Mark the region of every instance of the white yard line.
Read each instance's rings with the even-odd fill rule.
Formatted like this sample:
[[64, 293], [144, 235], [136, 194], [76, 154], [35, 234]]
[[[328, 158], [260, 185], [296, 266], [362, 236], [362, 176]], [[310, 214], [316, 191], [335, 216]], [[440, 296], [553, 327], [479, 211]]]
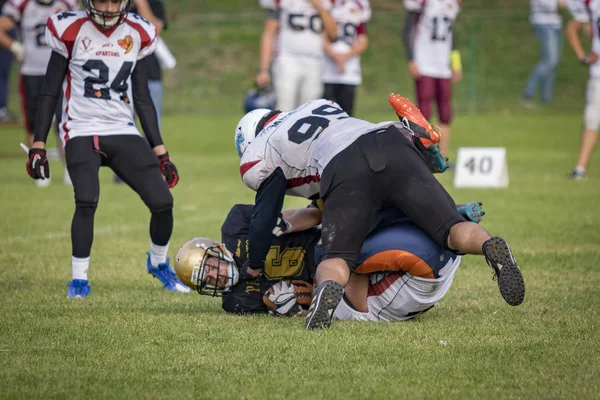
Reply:
[[[4, 239], [0, 239], [0, 244], [1, 246], [19, 243], [30, 243], [42, 240], [49, 240], [66, 238], [70, 238], [70, 229], [66, 231], [52, 232], [42, 235], [20, 236], [16, 236]], [[117, 225], [111, 225], [94, 229], [94, 236], [99, 236], [117, 232], [126, 232], [144, 229], [148, 229], [148, 222], [145, 223]], [[213, 218], [197, 215], [199, 216], [194, 216], [185, 218], [185, 222], [195, 222], [217, 220], [217, 218]]]

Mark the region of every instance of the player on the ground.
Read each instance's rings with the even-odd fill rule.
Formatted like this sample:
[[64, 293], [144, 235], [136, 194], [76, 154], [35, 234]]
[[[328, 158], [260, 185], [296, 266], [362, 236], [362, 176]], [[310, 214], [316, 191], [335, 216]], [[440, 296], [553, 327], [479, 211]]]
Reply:
[[[272, 81], [277, 98], [277, 107], [286, 111], [290, 111], [306, 101], [323, 97], [323, 85], [321, 79], [321, 74], [323, 58], [323, 32], [333, 42], [336, 38], [336, 25], [328, 10], [331, 8], [331, 0], [260, 0], [261, 5], [267, 9], [267, 17], [264, 24], [260, 47], [260, 70], [256, 77], [256, 82], [259, 88], [267, 87]], [[271, 66], [273, 78], [271, 80]]]
[[[283, 217], [286, 222], [274, 230], [274, 239], [265, 262], [265, 272], [258, 279], [240, 280], [237, 266], [244, 264], [248, 257], [248, 231], [254, 207], [250, 205], [234, 205], [221, 228], [221, 244], [202, 237], [186, 242], [176, 254], [174, 268], [182, 282], [202, 294], [221, 295], [223, 310], [236, 313], [257, 313], [270, 311], [275, 315], [295, 315], [301, 312], [305, 314], [312, 296], [312, 287], [319, 251], [320, 230], [311, 226], [320, 222], [321, 212], [314, 204], [305, 209], [283, 211]], [[404, 216], [391, 209], [380, 214], [375, 226], [362, 247], [358, 270], [372, 283], [365, 286], [347, 288], [345, 301], [336, 309], [336, 318], [349, 319], [390, 321], [411, 319], [435, 305], [448, 290], [461, 257], [438, 246], [421, 230], [416, 227]], [[477, 223], [484, 214], [479, 203], [469, 203], [459, 208], [465, 217]], [[351, 279], [358, 282], [361, 278], [353, 275]], [[368, 300], [368, 310], [363, 307]]]
[[409, 63], [408, 68], [410, 74], [415, 81], [417, 98], [417, 104], [426, 119], [430, 120], [432, 116], [432, 102], [436, 101], [439, 118], [439, 125], [442, 133], [441, 150], [444, 156], [448, 156], [448, 148], [451, 134], [452, 104], [452, 83], [462, 80], [462, 69], [460, 53], [456, 49], [453, 27], [460, 9], [460, 0], [440, 0], [436, 1], [416, 0], [404, 0], [407, 15], [403, 31], [403, 39]]
[[[74, 10], [78, 8], [76, 0], [9, 0], [4, 5], [0, 19], [0, 47], [5, 47], [9, 49], [20, 64], [20, 94], [28, 146], [32, 147], [33, 139], [35, 116], [37, 112], [39, 99], [48, 63], [52, 50], [46, 45], [45, 32], [46, 22], [51, 15], [63, 11]], [[22, 42], [12, 39], [8, 34], [16, 25]], [[56, 111], [56, 128], [58, 133], [58, 124], [60, 120], [60, 106]], [[45, 186], [49, 184], [49, 180], [36, 180], [37, 186]], [[65, 184], [71, 184], [68, 173], [65, 168], [64, 179]]]
[[[567, 4], [573, 16], [567, 27], [566, 32], [567, 39], [577, 57], [583, 65], [589, 66], [589, 78], [587, 83], [586, 102], [584, 113], [584, 129], [581, 135], [581, 141], [578, 159], [575, 167], [569, 175], [570, 179], [582, 179], [586, 177], [586, 170], [598, 138], [598, 130], [600, 126], [600, 64], [597, 59], [600, 54], [600, 0], [572, 0]], [[591, 51], [587, 52], [583, 49], [578, 34], [580, 29], [589, 31], [591, 25], [592, 45]]]
[[331, 14], [337, 24], [338, 30], [337, 40], [332, 41], [325, 37], [324, 42], [324, 48], [326, 54], [322, 78], [324, 85], [324, 98], [337, 102], [345, 112], [352, 116], [354, 112], [355, 95], [356, 89], [362, 82], [362, 75], [360, 61], [360, 55], [367, 49], [368, 41], [366, 25], [371, 15], [371, 8], [368, 0], [335, 0]]
[[410, 101], [394, 93], [388, 99], [403, 123], [385, 122], [377, 124], [350, 117], [334, 103], [324, 100], [311, 101], [288, 113], [268, 110], [254, 110], [243, 117], [236, 128], [235, 144], [240, 158], [240, 172], [244, 183], [257, 192], [254, 212], [249, 230], [250, 259], [240, 273], [257, 277], [261, 272], [271, 239], [271, 232], [276, 223], [286, 194], [323, 199], [323, 241], [324, 257], [317, 270], [315, 295], [306, 322], [306, 329], [326, 327], [331, 323], [331, 312], [341, 299], [343, 286], [347, 283], [351, 272], [357, 267], [357, 258], [377, 210], [384, 206], [400, 209], [443, 248], [466, 254], [483, 254], [497, 276], [499, 288], [505, 300], [513, 306], [523, 302], [525, 292], [523, 278], [510, 249], [503, 239], [492, 236], [477, 224], [468, 222], [457, 212], [453, 199], [431, 173], [418, 147], [428, 147], [439, 141], [439, 135]]
[[[53, 15], [48, 21], [45, 37], [48, 44], [53, 51], [49, 62], [36, 119], [33, 145], [29, 153], [27, 172], [34, 180], [50, 176], [44, 149], [54, 110], [62, 89], [64, 96], [62, 103], [63, 113], [60, 132], [66, 155], [66, 164], [73, 183], [76, 205], [71, 229], [73, 278], [68, 285], [68, 298], [86, 297], [90, 291], [88, 272], [93, 235], [94, 217], [99, 197], [99, 167], [108, 166], [128, 184], [142, 199], [151, 212], [150, 229], [151, 242], [146, 265], [147, 271], [162, 282], [166, 289], [186, 292], [190, 290], [179, 282], [166, 257], [173, 226], [173, 198], [169, 190], [177, 184], [179, 176], [162, 141], [158, 125], [156, 112], [148, 91], [145, 57], [153, 51], [156, 44], [156, 33], [154, 27], [136, 14], [128, 14], [130, 0], [82, 0], [86, 11], [65, 12]], [[146, 137], [141, 136], [134, 122], [134, 105]]]

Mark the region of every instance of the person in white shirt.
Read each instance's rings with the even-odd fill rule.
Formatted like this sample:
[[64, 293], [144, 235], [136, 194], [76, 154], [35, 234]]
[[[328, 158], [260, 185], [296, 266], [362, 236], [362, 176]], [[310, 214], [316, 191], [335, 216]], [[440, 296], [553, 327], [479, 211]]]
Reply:
[[335, 0], [332, 15], [338, 26], [337, 40], [331, 42], [327, 36], [324, 40], [324, 48], [326, 54], [322, 79], [324, 83], [324, 98], [336, 102], [350, 116], [354, 115], [355, 92], [357, 87], [362, 83], [362, 75], [360, 61], [360, 55], [367, 49], [368, 43], [366, 25], [371, 15], [371, 9], [368, 0]]
[[522, 96], [524, 104], [531, 108], [533, 99], [539, 86], [541, 86], [541, 99], [543, 103], [547, 103], [551, 102], [553, 95], [553, 90], [555, 79], [555, 71], [559, 61], [562, 48], [562, 23], [558, 8], [563, 5], [562, 0], [531, 0], [531, 9], [530, 22], [540, 42], [541, 59], [536, 65], [530, 74], [528, 79]]
[[[155, 50], [157, 35], [154, 26], [138, 15], [128, 13], [131, 0], [82, 0], [86, 11], [67, 11], [52, 15], [47, 22], [45, 41], [52, 50], [40, 97], [35, 123], [34, 140], [26, 166], [28, 174], [35, 179], [49, 178], [49, 167], [46, 155], [45, 144], [55, 108], [62, 90], [60, 136], [65, 150], [67, 167], [73, 183], [75, 208], [71, 229], [73, 278], [68, 284], [67, 298], [83, 298], [89, 295], [91, 287], [88, 280], [88, 273], [94, 228], [94, 219], [100, 193], [99, 167], [107, 166], [138, 194], [150, 211], [150, 248], [146, 262], [146, 271], [161, 281], [167, 290], [190, 292], [177, 278], [166, 257], [173, 228], [173, 197], [169, 190], [179, 182], [179, 175], [162, 141], [155, 108], [148, 90], [147, 57]], [[134, 107], [146, 137], [141, 136], [134, 121]]]
[[[289, 111], [310, 100], [320, 98], [323, 94], [323, 84], [321, 80], [323, 57], [323, 32], [334, 42], [336, 38], [336, 24], [329, 11], [331, 7], [331, 0], [260, 0], [260, 3], [268, 12], [261, 38], [260, 51], [260, 70], [256, 77], [256, 83], [259, 88], [267, 88], [272, 82], [277, 98], [277, 108], [284, 111]], [[272, 66], [272, 76], [270, 71]]]
[[[600, 1], [596, 0], [587, 1], [583, 0], [570, 0], [567, 4], [573, 18], [567, 26], [566, 36], [571, 47], [582, 64], [589, 67], [589, 78], [587, 83], [586, 100], [584, 115], [584, 129], [581, 136], [581, 142], [577, 164], [568, 177], [577, 180], [586, 178], [586, 170], [597, 141], [600, 124], [600, 64], [597, 59], [600, 52], [600, 35], [598, 23], [600, 19]], [[585, 52], [581, 44], [578, 33], [582, 29], [588, 36], [592, 35], [592, 47], [589, 52]]]

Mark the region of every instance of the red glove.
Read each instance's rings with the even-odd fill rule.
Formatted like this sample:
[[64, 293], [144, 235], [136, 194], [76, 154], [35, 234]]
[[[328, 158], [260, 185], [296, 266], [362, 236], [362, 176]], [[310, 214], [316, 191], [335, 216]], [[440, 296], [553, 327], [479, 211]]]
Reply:
[[177, 169], [170, 159], [168, 152], [158, 157], [162, 173], [164, 176], [167, 184], [169, 188], [173, 188], [179, 181], [179, 177]]

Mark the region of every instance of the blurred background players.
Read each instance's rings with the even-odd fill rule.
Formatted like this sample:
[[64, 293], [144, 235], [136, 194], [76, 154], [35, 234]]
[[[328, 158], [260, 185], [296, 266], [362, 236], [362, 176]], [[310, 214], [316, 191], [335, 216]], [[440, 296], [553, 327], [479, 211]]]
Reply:
[[[32, 146], [35, 127], [35, 119], [38, 108], [38, 104], [49, 59], [52, 51], [47, 45], [45, 37], [46, 22], [51, 15], [61, 11], [74, 10], [78, 8], [76, 0], [8, 0], [4, 6], [0, 18], [0, 46], [7, 48], [14, 54], [15, 58], [20, 64], [20, 92], [23, 111], [24, 125], [26, 130], [28, 147]], [[55, 111], [55, 127], [57, 131], [61, 116], [60, 104]], [[16, 40], [8, 34], [17, 26], [22, 42]], [[50, 179], [36, 180], [37, 185], [41, 187], [49, 185]], [[64, 184], [72, 184], [65, 167], [64, 176]], [[61, 151], [64, 159], [64, 152], [60, 146]]]
[[[600, 65], [597, 60], [600, 50], [599, 25], [592, 22], [600, 20], [600, 1], [596, 0], [587, 1], [581, 0], [571, 0], [568, 5], [573, 17], [567, 26], [566, 33], [568, 41], [580, 62], [585, 65], [589, 65], [589, 78], [587, 83], [586, 100], [584, 115], [584, 129], [581, 136], [581, 142], [577, 164], [569, 175], [570, 179], [582, 179], [586, 177], [586, 170], [598, 138], [598, 129], [600, 125]], [[581, 29], [592, 36], [592, 48], [590, 52], [585, 53], [578, 35]]]
[[558, 8], [564, 4], [561, 0], [531, 0], [531, 9], [530, 22], [540, 42], [541, 60], [536, 64], [527, 81], [523, 94], [523, 101], [526, 106], [531, 107], [533, 98], [539, 83], [541, 86], [541, 98], [543, 103], [548, 103], [552, 100], [555, 77], [555, 73], [560, 57], [562, 46], [562, 23]]
[[[18, 122], [18, 118], [8, 109], [8, 96], [9, 76], [11, 64], [13, 59], [13, 55], [11, 51], [0, 46], [0, 124], [15, 124]], [[12, 40], [16, 39], [16, 29], [9, 30], [9, 35]], [[7, 0], [0, 0], [0, 13], [6, 1]], [[2, 30], [2, 21], [0, 18], [0, 30]]]
[[360, 61], [360, 55], [367, 49], [368, 41], [366, 30], [366, 25], [371, 15], [371, 8], [368, 0], [335, 0], [331, 14], [337, 24], [338, 31], [337, 40], [332, 42], [328, 37], [324, 38], [325, 59], [323, 76], [324, 90], [324, 98], [337, 102], [346, 113], [352, 116], [354, 112], [355, 97], [356, 87], [362, 83], [362, 77]]
[[[260, 70], [256, 77], [257, 86], [262, 89], [272, 83], [277, 97], [277, 108], [284, 111], [289, 111], [310, 100], [322, 97], [323, 93], [323, 85], [321, 79], [323, 56], [323, 31], [332, 42], [336, 40], [337, 32], [336, 25], [329, 11], [331, 7], [331, 0], [260, 0], [261, 5], [268, 10], [260, 43]], [[270, 70], [272, 61], [272, 76]]]
[[440, 144], [442, 154], [447, 157], [451, 131], [450, 125], [452, 117], [452, 82], [459, 82], [462, 78], [462, 70], [460, 54], [456, 49], [453, 31], [453, 26], [459, 12], [461, 4], [459, 0], [440, 0], [436, 1], [414, 0], [403, 0], [407, 13], [402, 35], [407, 55], [409, 73], [416, 82], [417, 105], [426, 119], [431, 121], [432, 113], [431, 103], [435, 100], [438, 109], [439, 125], [442, 135]]

